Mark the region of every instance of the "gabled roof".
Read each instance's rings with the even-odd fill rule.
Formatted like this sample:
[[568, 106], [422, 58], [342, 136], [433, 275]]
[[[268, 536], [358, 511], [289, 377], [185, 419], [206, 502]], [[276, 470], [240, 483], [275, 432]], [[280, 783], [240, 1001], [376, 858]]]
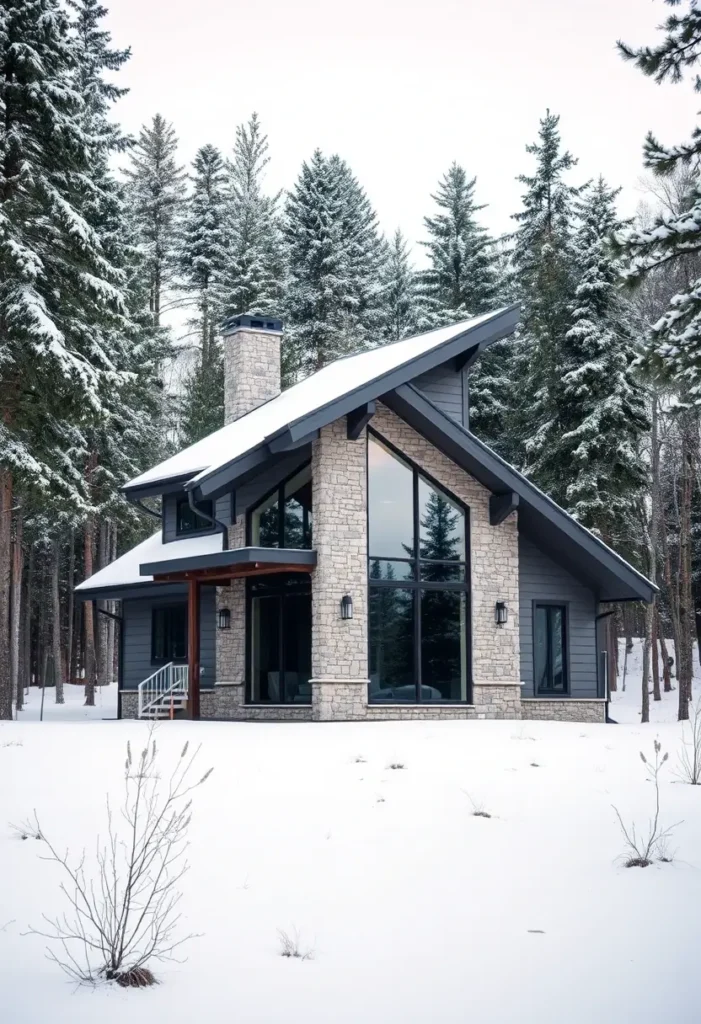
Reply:
[[531, 538], [544, 553], [548, 554], [593, 590], [601, 601], [652, 600], [658, 588], [615, 552], [574, 519], [525, 477], [500, 457], [468, 430], [445, 414], [413, 386], [405, 384], [382, 397], [384, 402], [452, 460], [463, 468], [495, 495], [503, 495], [507, 500], [506, 509], [518, 508], [519, 531]]
[[[513, 332], [519, 320], [519, 305], [513, 305], [488, 314], [337, 360], [246, 415], [131, 480], [123, 489], [128, 496], [138, 497], [159, 492], [170, 485], [178, 484], [208, 496], [227, 486], [221, 480], [222, 472], [237, 463], [254, 465], [270, 455], [300, 443], [305, 439], [296, 428], [314, 417], [317, 429], [423, 373], [453, 358], [459, 358], [463, 364], [473, 360], [481, 349]], [[258, 450], [260, 458], [251, 457]]]

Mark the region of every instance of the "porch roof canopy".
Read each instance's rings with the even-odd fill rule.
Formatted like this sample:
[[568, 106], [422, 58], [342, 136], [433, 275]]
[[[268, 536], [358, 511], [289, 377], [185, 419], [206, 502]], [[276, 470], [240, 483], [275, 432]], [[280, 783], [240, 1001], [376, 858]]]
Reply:
[[174, 558], [142, 564], [140, 570], [143, 575], [158, 582], [184, 582], [195, 580], [204, 583], [227, 582], [232, 579], [281, 572], [312, 572], [317, 562], [317, 551], [305, 549], [244, 547], [200, 555]]
[[224, 538], [222, 533], [212, 533], [194, 537], [182, 538], [175, 542], [164, 543], [162, 530], [158, 530], [155, 534], [140, 543], [78, 585], [74, 590], [79, 599], [118, 599], [140, 595], [153, 580], [152, 576], [147, 576], [141, 572], [142, 563], [147, 562], [167, 563], [175, 559], [206, 556], [222, 551]]
[[254, 470], [268, 459], [305, 443], [318, 434], [319, 428], [359, 409], [388, 391], [452, 359], [460, 366], [468, 366], [486, 346], [513, 333], [519, 321], [520, 306], [513, 305], [453, 325], [338, 359], [237, 420], [229, 424], [133, 479], [123, 487], [124, 494], [133, 499], [180, 490], [194, 490], [196, 499], [215, 497], [230, 488], [232, 478]]

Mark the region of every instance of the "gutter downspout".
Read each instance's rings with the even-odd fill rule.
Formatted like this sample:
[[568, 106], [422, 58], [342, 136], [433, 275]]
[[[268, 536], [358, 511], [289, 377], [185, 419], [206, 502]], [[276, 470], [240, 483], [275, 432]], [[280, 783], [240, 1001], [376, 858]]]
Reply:
[[[608, 656], [609, 652], [607, 650], [606, 669], [606, 677], [604, 681], [605, 689], [604, 698], [605, 696], [605, 720], [606, 724], [617, 724], [609, 715], [610, 694], [609, 681], [609, 660]], [[601, 621], [615, 615], [615, 610], [611, 610], [595, 615], [595, 625]]]
[[194, 513], [208, 522], [226, 537], [228, 542], [228, 527], [222, 522], [211, 516], [198, 507], [194, 498], [194, 492], [188, 489], [187, 494], [189, 506]]

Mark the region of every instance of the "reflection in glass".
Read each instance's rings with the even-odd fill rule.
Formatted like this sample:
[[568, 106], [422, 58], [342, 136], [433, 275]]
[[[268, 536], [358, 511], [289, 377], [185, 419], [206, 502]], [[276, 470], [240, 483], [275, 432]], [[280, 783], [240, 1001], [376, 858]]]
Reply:
[[414, 591], [398, 588], [379, 587], [369, 590], [370, 661], [370, 698], [376, 700], [416, 701], [416, 691], [414, 665]]
[[419, 476], [418, 489], [420, 536], [420, 557], [435, 560], [465, 560], [465, 521], [463, 511], [452, 502], [445, 495]]
[[311, 548], [311, 511], [312, 503], [311, 466], [307, 465], [294, 477], [286, 483], [284, 493], [284, 546], [291, 548]]
[[554, 605], [536, 605], [534, 615], [534, 663], [536, 688], [538, 693], [567, 693], [566, 628], [565, 607]]
[[389, 581], [407, 580], [414, 578], [414, 565], [413, 561], [401, 561], [383, 560], [375, 558], [370, 560], [370, 581], [382, 580]]
[[421, 595], [420, 617], [421, 629], [422, 700], [440, 699], [465, 702], [467, 696], [466, 602], [465, 593], [458, 591], [434, 590], [422, 590]]
[[421, 580], [426, 582], [439, 583], [450, 583], [464, 582], [465, 578], [465, 565], [453, 563], [441, 563], [421, 562], [420, 566]]
[[368, 492], [369, 514], [369, 555], [387, 558], [405, 558], [414, 556], [413, 497], [413, 473], [410, 467], [398, 458], [371, 435], [368, 439]]

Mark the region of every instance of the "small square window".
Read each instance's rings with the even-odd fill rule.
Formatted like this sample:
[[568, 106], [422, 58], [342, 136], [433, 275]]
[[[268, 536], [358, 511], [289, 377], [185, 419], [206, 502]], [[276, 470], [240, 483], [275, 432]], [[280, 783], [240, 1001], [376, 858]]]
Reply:
[[[177, 500], [176, 513], [176, 532], [177, 536], [198, 532], [212, 531], [212, 523], [207, 519], [199, 515], [191, 508], [187, 498]], [[199, 501], [199, 506], [207, 516], [213, 517], [213, 504], [211, 500]]]

